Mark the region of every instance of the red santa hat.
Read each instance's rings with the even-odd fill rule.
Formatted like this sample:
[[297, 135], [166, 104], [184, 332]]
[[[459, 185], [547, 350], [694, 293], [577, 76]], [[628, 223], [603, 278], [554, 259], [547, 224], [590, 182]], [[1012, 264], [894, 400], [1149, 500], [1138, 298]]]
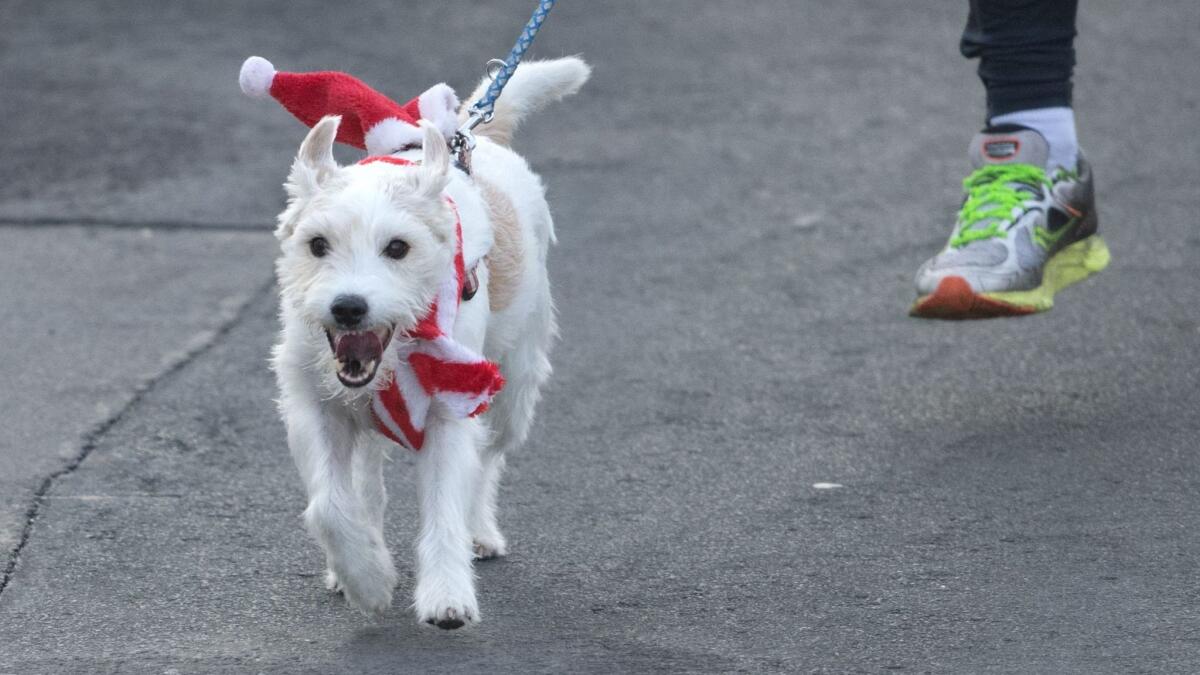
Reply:
[[311, 127], [326, 115], [338, 114], [343, 117], [335, 140], [367, 151], [371, 155], [389, 155], [408, 146], [419, 146], [423, 137], [417, 121], [424, 119], [434, 124], [449, 141], [456, 131], [458, 100], [453, 90], [444, 83], [435, 85], [404, 105], [400, 105], [349, 74], [334, 71], [303, 73], [278, 72], [271, 63], [262, 57], [251, 56], [242, 65], [238, 80], [242, 91], [253, 98], [273, 97], [302, 122]]

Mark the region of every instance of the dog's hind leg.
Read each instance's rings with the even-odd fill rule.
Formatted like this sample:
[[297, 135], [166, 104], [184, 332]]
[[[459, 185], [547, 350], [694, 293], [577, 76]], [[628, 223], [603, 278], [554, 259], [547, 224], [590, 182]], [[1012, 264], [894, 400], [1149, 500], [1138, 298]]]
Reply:
[[470, 521], [474, 555], [476, 559], [484, 560], [506, 555], [506, 541], [498, 526], [497, 517], [497, 499], [500, 479], [505, 465], [505, 455], [488, 447], [481, 455], [482, 469], [478, 492], [472, 505]]
[[480, 618], [474, 587], [471, 541], [468, 525], [469, 512], [480, 473], [478, 449], [483, 432], [479, 420], [438, 418], [427, 427], [424, 446], [418, 456], [419, 469], [421, 528], [416, 547], [417, 572], [414, 607], [419, 620], [448, 630], [477, 622]]
[[518, 343], [500, 359], [500, 367], [506, 378], [505, 387], [493, 402], [486, 417], [494, 432], [491, 442], [482, 454], [483, 474], [479, 492], [472, 508], [471, 523], [476, 558], [484, 559], [506, 555], [507, 543], [497, 524], [497, 500], [499, 484], [507, 453], [519, 447], [527, 438], [542, 387], [552, 371], [547, 352], [556, 330], [547, 286], [543, 278], [541, 301], [526, 319], [525, 327]]
[[507, 377], [504, 390], [497, 396], [487, 417], [494, 430], [492, 441], [482, 452], [482, 474], [478, 492], [472, 504], [470, 522], [475, 558], [485, 559], [506, 556], [508, 544], [499, 527], [497, 502], [500, 479], [505, 466], [506, 453], [520, 446], [526, 438], [531, 424], [541, 385], [549, 375], [550, 367], [544, 351], [539, 347], [522, 343], [510, 356], [501, 362], [501, 369]]
[[334, 411], [328, 411], [303, 388], [285, 388], [281, 403], [288, 432], [288, 441], [295, 461], [307, 488], [309, 501], [304, 517], [309, 530], [325, 551], [330, 573], [326, 584], [340, 589], [352, 605], [367, 613], [381, 613], [389, 607], [397, 575], [380, 531], [370, 523], [371, 516], [354, 484], [352, 467], [356, 434], [349, 420]]

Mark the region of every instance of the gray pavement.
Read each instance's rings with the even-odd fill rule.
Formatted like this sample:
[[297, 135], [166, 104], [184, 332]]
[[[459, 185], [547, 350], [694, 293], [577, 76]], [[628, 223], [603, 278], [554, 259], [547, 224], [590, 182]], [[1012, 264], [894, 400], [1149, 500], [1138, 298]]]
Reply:
[[0, 324], [0, 343], [6, 345], [0, 401], [6, 433], [0, 439], [0, 548], [11, 552], [23, 537], [31, 508], [38, 508], [32, 496], [45, 490], [47, 478], [74, 465], [156, 377], [185, 361], [216, 338], [215, 333], [232, 321], [238, 308], [270, 283], [271, 236], [264, 233], [212, 232], [72, 227], [0, 228], [0, 287], [7, 320]]
[[[0, 545], [0, 672], [647, 672], [1195, 672], [1200, 669], [1198, 404], [1200, 299], [1200, 9], [1191, 1], [1083, 3], [1075, 93], [1082, 140], [1098, 171], [1101, 227], [1115, 256], [1110, 270], [1064, 293], [1050, 314], [1019, 320], [948, 325], [907, 319], [911, 273], [945, 238], [983, 98], [971, 65], [956, 55], [965, 2], [672, 2], [560, 3], [534, 49], [536, 56], [582, 53], [596, 68], [584, 92], [523, 128], [517, 144], [546, 179], [561, 238], [551, 263], [563, 334], [552, 382], [529, 446], [512, 458], [501, 504], [513, 555], [478, 567], [484, 624], [452, 634], [416, 626], [406, 606], [413, 578], [404, 572], [391, 613], [367, 621], [320, 586], [321, 557], [300, 526], [303, 499], [275, 412], [266, 356], [275, 328], [269, 225], [282, 200], [278, 185], [304, 130], [274, 105], [241, 98], [234, 79], [242, 57], [259, 52], [285, 69], [345, 68], [401, 98], [443, 79], [465, 92], [483, 60], [505, 52], [530, 2], [486, 3], [125, 3], [11, 2], [0, 6], [0, 218], [1, 380]], [[411, 456], [394, 456], [389, 541], [402, 570], [412, 570]]]

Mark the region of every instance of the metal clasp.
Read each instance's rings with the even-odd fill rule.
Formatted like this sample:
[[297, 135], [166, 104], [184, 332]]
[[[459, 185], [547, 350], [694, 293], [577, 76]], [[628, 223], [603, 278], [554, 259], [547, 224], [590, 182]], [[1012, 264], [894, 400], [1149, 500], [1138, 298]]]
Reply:
[[[449, 144], [450, 149], [455, 153], [457, 163], [466, 173], [470, 174], [470, 153], [476, 146], [476, 141], [473, 130], [480, 125], [490, 123], [494, 117], [494, 108], [490, 105], [487, 110], [480, 109], [476, 103], [470, 110], [468, 118], [461, 127], [457, 129]], [[494, 82], [501, 72], [507, 65], [503, 59], [491, 59], [485, 63], [484, 70], [485, 77]]]
[[477, 126], [490, 120], [491, 115], [483, 115], [473, 110], [466, 121], [455, 133], [449, 142], [450, 150], [454, 153], [457, 166], [467, 174], [471, 174], [471, 153], [476, 146], [476, 140], [473, 130]]

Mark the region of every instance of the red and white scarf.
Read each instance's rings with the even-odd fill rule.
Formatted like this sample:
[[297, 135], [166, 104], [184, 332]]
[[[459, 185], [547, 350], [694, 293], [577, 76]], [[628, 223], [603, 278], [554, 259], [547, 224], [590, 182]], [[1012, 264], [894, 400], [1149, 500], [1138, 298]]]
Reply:
[[[372, 412], [378, 432], [396, 443], [415, 451], [420, 450], [424, 441], [426, 423], [431, 405], [436, 401], [456, 417], [465, 418], [482, 414], [505, 383], [497, 365], [453, 338], [454, 326], [467, 277], [464, 261], [461, 220], [453, 200], [447, 196], [446, 200], [455, 214], [456, 246], [453, 269], [447, 271], [428, 313], [415, 327], [406, 333], [407, 340], [396, 340], [390, 348], [395, 349], [399, 358], [390, 382], [375, 393], [372, 402]], [[390, 157], [371, 157], [359, 163], [378, 161], [402, 165], [414, 164], [406, 160]]]

